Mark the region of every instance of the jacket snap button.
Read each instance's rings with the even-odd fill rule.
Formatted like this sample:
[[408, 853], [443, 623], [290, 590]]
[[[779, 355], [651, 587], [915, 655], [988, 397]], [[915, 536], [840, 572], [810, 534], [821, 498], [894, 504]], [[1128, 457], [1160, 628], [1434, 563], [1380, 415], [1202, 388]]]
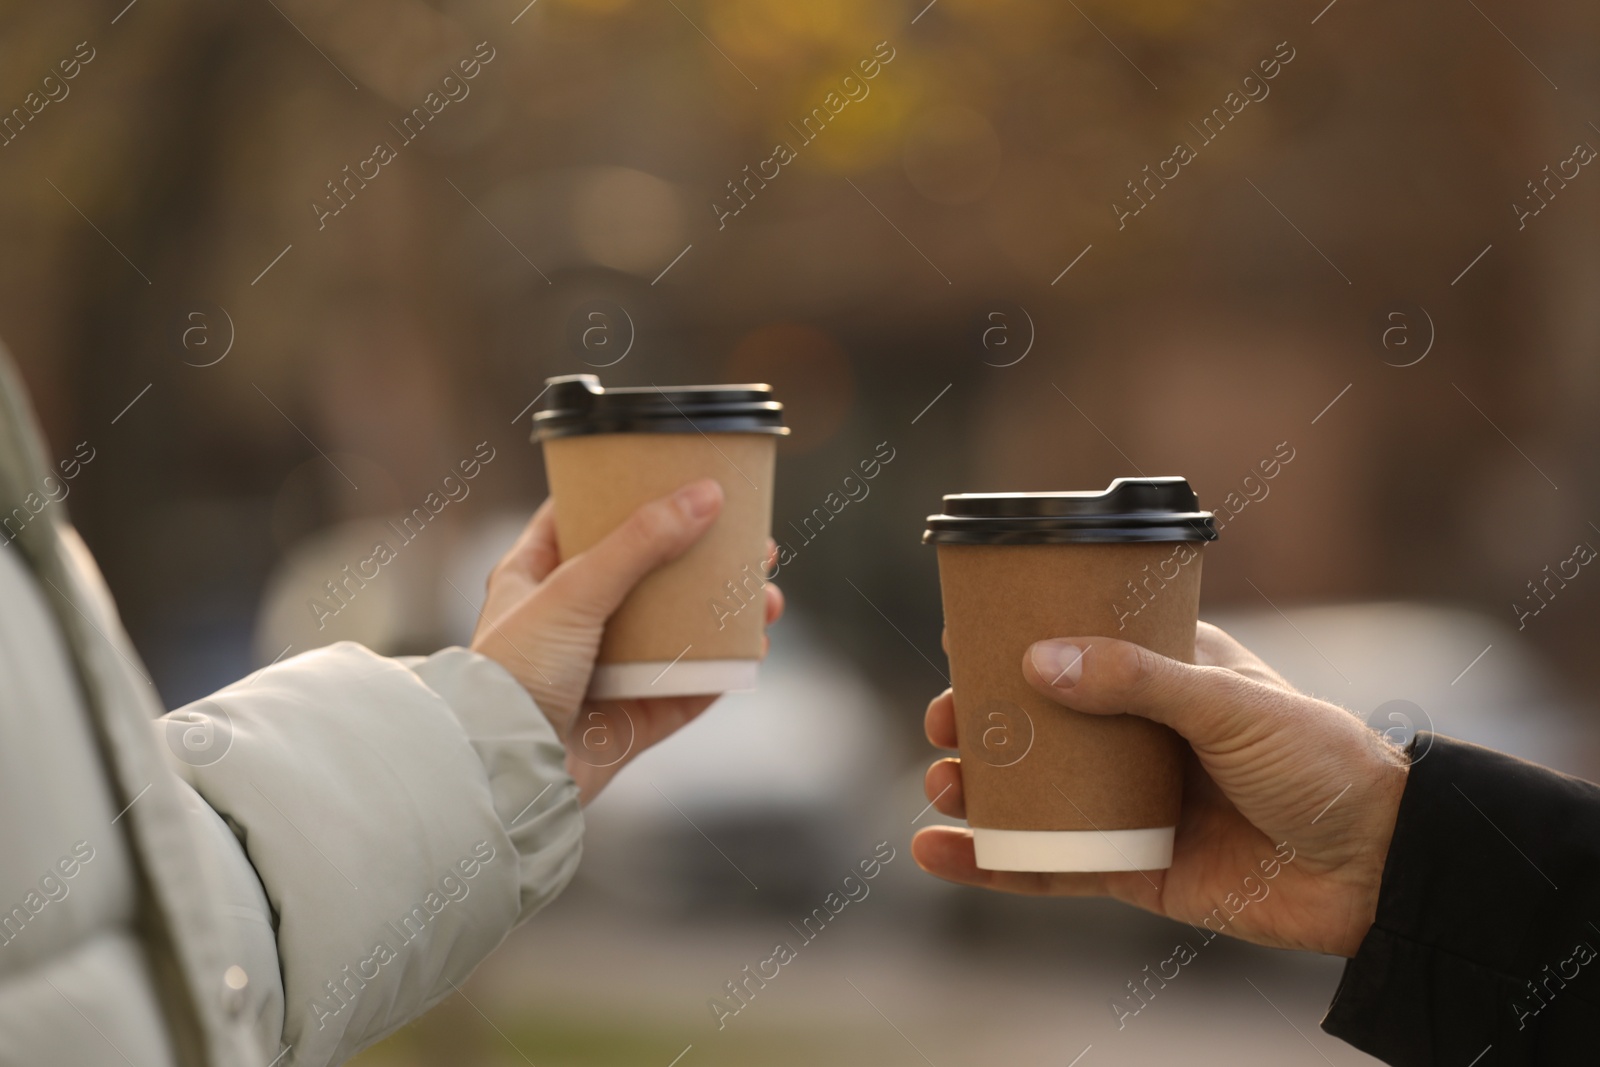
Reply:
[[235, 1015], [241, 1012], [244, 1006], [244, 991], [248, 984], [248, 977], [243, 968], [237, 965], [232, 965], [224, 972], [223, 981], [225, 988], [222, 999], [225, 1010]]

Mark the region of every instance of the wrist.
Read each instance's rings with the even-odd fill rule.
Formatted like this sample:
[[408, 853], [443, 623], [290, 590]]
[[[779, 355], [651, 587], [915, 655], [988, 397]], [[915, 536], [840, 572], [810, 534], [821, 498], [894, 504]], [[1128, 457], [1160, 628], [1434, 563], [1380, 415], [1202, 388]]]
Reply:
[[1372, 815], [1363, 829], [1358, 852], [1347, 865], [1349, 893], [1348, 921], [1328, 947], [1328, 952], [1348, 958], [1355, 956], [1375, 921], [1381, 897], [1383, 877], [1397, 822], [1400, 805], [1409, 777], [1410, 763], [1405, 753], [1384, 744], [1384, 760], [1376, 767], [1368, 787]]

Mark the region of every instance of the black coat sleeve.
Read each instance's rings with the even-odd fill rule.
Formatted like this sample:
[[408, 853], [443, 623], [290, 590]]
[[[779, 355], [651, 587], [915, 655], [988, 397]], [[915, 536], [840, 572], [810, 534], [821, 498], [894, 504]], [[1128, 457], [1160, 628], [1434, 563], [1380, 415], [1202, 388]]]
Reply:
[[1374, 925], [1348, 964], [1322, 1029], [1395, 1067], [1600, 1064], [1600, 787], [1481, 747], [1422, 732], [1412, 744], [1413, 762], [1384, 871]]

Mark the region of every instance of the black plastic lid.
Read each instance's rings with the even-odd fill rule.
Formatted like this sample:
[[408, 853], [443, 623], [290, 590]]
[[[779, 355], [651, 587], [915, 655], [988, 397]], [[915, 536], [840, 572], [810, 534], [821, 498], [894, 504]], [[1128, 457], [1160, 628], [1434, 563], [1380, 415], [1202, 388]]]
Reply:
[[544, 408], [534, 414], [534, 437], [540, 440], [569, 435], [609, 433], [734, 432], [783, 435], [789, 433], [782, 420], [783, 404], [773, 401], [771, 387], [763, 384], [628, 387], [604, 389], [595, 375], [583, 374], [548, 378]]
[[1032, 544], [1176, 541], [1213, 541], [1218, 537], [1211, 513], [1200, 511], [1195, 493], [1183, 477], [1118, 478], [1101, 492], [1013, 493], [974, 493], [943, 496], [944, 514], [928, 516], [923, 542], [944, 544]]

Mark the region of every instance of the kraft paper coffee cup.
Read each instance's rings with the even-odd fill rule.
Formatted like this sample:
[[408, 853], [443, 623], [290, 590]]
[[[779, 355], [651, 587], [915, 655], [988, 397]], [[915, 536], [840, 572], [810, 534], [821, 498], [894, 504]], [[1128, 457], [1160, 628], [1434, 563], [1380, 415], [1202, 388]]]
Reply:
[[588, 695], [595, 700], [717, 693], [754, 688], [762, 649], [766, 545], [770, 533], [776, 440], [789, 432], [767, 384], [604, 388], [593, 374], [549, 378], [544, 409], [534, 415], [534, 439], [542, 443], [562, 559], [583, 552], [619, 525], [639, 506], [701, 478], [715, 478], [724, 490], [724, 507], [706, 534], [685, 553], [644, 578], [607, 621]]
[[1054, 637], [1103, 636], [1125, 639], [1182, 662], [1192, 662], [1199, 600], [1202, 545], [1217, 538], [1211, 514], [1199, 511], [1196, 496], [1184, 478], [1118, 479], [1102, 492], [945, 495], [944, 514], [929, 516], [924, 541], [937, 546], [966, 807], [980, 869], [1036, 872], [1150, 870], [1169, 867], [1183, 784], [1184, 742], [1168, 728], [1133, 715], [1095, 716], [1067, 709], [1036, 692], [1022, 674], [1022, 659], [1032, 642]]

